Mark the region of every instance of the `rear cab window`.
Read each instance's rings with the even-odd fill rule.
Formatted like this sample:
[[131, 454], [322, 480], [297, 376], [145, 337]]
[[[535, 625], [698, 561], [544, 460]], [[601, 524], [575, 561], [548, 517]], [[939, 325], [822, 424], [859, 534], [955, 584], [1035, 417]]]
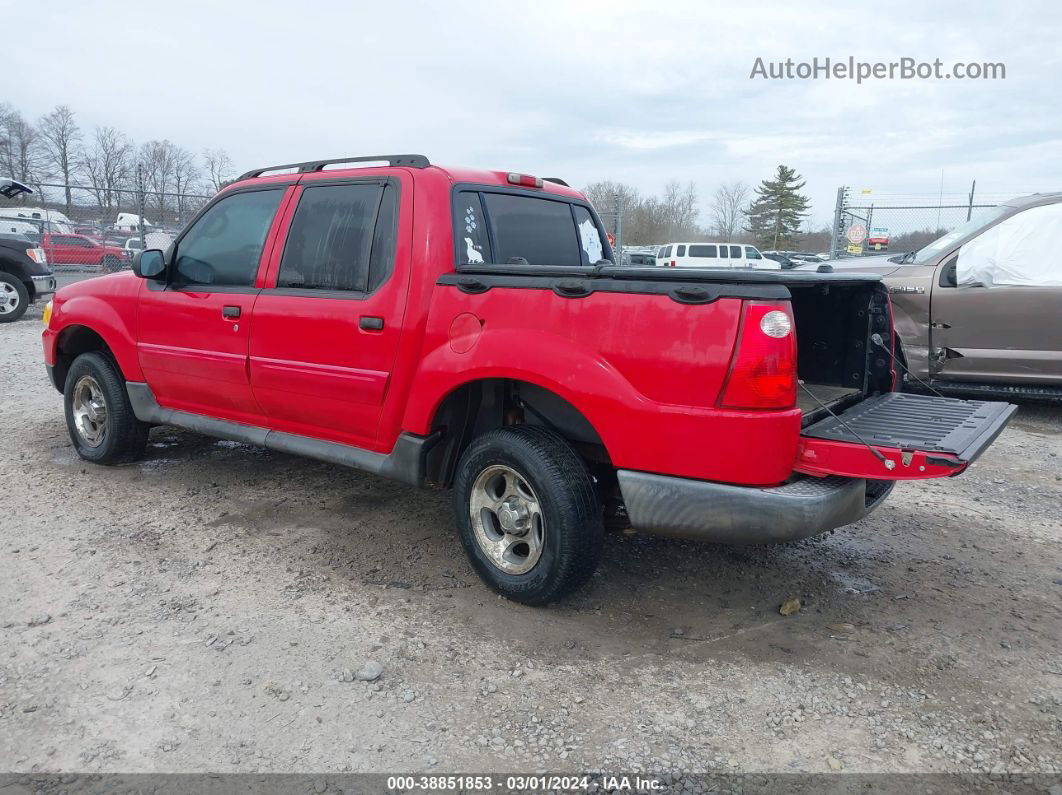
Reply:
[[611, 253], [599, 222], [588, 207], [564, 198], [501, 190], [470, 188], [456, 192], [453, 206], [456, 256], [459, 264], [529, 265], [534, 266], [590, 266], [611, 258]]

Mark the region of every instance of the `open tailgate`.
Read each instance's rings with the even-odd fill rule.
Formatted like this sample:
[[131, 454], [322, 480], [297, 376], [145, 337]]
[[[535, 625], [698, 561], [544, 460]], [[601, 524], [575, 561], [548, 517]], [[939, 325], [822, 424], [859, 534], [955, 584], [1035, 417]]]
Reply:
[[803, 429], [795, 470], [817, 476], [836, 475], [883, 480], [921, 479], [959, 474], [987, 448], [1009, 422], [1017, 407], [1009, 403], [959, 399], [902, 393], [889, 393], [866, 399], [835, 416], [828, 417]]

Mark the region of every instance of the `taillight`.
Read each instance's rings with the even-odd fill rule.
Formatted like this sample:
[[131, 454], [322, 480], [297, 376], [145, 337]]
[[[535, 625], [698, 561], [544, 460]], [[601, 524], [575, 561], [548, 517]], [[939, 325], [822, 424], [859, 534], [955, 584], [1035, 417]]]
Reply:
[[785, 409], [794, 407], [797, 393], [797, 369], [796, 342], [792, 313], [788, 303], [745, 301], [737, 340], [720, 401], [720, 407], [739, 409]]
[[676, 267], [676, 263], [673, 259], [670, 263], [671, 268], [672, 267]]

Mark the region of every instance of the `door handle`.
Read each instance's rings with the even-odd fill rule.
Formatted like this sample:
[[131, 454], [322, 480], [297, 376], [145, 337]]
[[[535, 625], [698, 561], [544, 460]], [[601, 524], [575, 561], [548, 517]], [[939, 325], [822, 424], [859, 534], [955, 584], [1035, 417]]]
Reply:
[[238, 319], [241, 315], [241, 307], [237, 306], [224, 306], [222, 314], [224, 319]]
[[359, 322], [359, 326], [362, 330], [377, 331], [383, 330], [384, 326], [384, 320], [382, 317], [374, 316], [361, 316]]

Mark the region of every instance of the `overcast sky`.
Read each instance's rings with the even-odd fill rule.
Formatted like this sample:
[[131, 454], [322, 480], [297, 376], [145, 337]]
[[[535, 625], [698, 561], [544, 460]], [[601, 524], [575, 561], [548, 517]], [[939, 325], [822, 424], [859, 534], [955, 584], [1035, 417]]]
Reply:
[[[2, 71], [0, 97], [33, 119], [61, 103], [72, 106], [84, 128], [111, 124], [139, 141], [163, 137], [194, 151], [217, 146], [229, 151], [238, 169], [321, 157], [396, 152], [423, 152], [433, 161], [560, 176], [577, 186], [609, 177], [655, 193], [670, 179], [695, 180], [705, 204], [718, 182], [739, 179], [755, 184], [784, 162], [805, 176], [816, 222], [829, 220], [838, 184], [874, 189], [875, 193], [937, 193], [942, 171], [945, 192], [964, 193], [975, 178], [980, 191], [1003, 195], [1062, 188], [1061, 6], [1054, 2], [866, 4], [622, 2], [334, 2], [251, 0], [102, 2], [0, 0], [0, 19], [19, 42]], [[749, 78], [755, 59], [805, 61], [817, 56], [868, 61], [921, 60], [1004, 62], [1006, 80], [767, 81]]]

